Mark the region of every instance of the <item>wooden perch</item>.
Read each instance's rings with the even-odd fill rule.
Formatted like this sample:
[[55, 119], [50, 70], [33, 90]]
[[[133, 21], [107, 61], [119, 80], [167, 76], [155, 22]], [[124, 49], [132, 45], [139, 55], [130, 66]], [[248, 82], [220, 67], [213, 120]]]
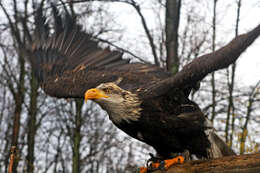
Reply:
[[[260, 173], [260, 153], [256, 153], [258, 154], [251, 154], [235, 156], [231, 156], [210, 160], [206, 160], [200, 161], [202, 160], [191, 161], [186, 163], [173, 166], [166, 171], [166, 173]], [[159, 170], [154, 172], [155, 173], [162, 173]]]

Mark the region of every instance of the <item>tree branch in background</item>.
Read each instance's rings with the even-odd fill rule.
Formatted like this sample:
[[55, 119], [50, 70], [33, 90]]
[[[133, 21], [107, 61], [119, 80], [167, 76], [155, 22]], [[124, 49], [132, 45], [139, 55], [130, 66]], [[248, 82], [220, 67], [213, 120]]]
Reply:
[[[228, 104], [227, 116], [226, 125], [226, 131], [225, 129], [226, 135], [225, 133], [226, 139], [226, 143], [227, 141], [230, 145], [231, 148], [233, 144], [233, 137], [235, 125], [235, 108], [233, 95], [235, 83], [235, 77], [236, 67], [236, 63], [233, 63], [231, 67], [231, 79], [228, 78], [228, 89], [229, 93]], [[239, 23], [240, 19], [241, 1], [243, 0], [238, 0], [237, 5], [237, 12], [235, 28], [235, 37], [239, 36], [238, 35]], [[229, 132], [229, 123], [230, 115], [232, 115], [231, 124], [231, 130], [230, 135]], [[228, 75], [229, 73], [229, 69], [227, 69]], [[229, 139], [228, 138], [228, 133], [229, 135]]]
[[248, 102], [246, 115], [246, 119], [242, 128], [242, 132], [241, 132], [239, 140], [240, 144], [240, 154], [244, 154], [245, 150], [245, 145], [246, 139], [248, 135], [248, 124], [252, 114], [253, 109], [253, 105], [255, 101], [256, 96], [259, 94], [260, 85], [260, 81], [257, 82], [257, 83], [252, 89], [248, 97]]
[[[215, 73], [214, 70], [211, 74], [211, 79], [212, 95], [212, 102], [211, 117], [211, 121], [213, 122], [215, 118], [216, 114], [216, 92], [215, 77]], [[214, 8], [213, 6], [213, 12], [212, 29], [212, 52], [216, 51], [215, 50], [216, 44], [216, 12], [217, 4], [218, 0], [214, 0], [213, 4]]]
[[17, 147], [13, 146], [11, 148], [10, 161], [9, 159], [8, 173], [13, 173], [13, 168], [15, 160], [16, 154], [16, 148]]
[[[17, 75], [15, 74], [17, 82], [15, 87], [9, 87], [10, 89], [15, 102], [15, 106], [13, 116], [12, 140], [11, 145], [15, 147], [17, 151], [19, 151], [18, 144], [19, 135], [20, 129], [20, 121], [22, 110], [22, 106], [24, 102], [25, 92], [25, 77], [26, 73], [25, 66], [25, 61], [24, 57], [21, 52], [20, 48], [22, 48], [25, 43], [24, 43], [18, 26], [20, 21], [19, 20], [18, 16], [17, 1], [13, 0], [12, 8], [15, 13], [11, 15], [7, 11], [6, 7], [3, 5], [1, 1], [0, 2], [0, 6], [2, 9], [5, 15], [8, 20], [8, 24], [10, 27], [10, 32], [12, 36], [13, 42], [14, 47], [17, 51], [15, 56], [18, 58], [19, 74]], [[13, 167], [13, 173], [17, 172], [18, 159], [14, 160]], [[13, 15], [14, 17], [14, 21], [12, 21], [11, 16]], [[11, 59], [7, 60], [11, 62]]]
[[160, 65], [159, 62], [158, 56], [156, 51], [156, 47], [152, 36], [149, 29], [148, 28], [146, 21], [142, 13], [139, 5], [133, 0], [130, 1], [132, 2], [128, 3], [126, 3], [132, 5], [138, 14], [140, 16], [142, 25], [149, 41], [149, 42], [152, 52], [154, 59], [154, 63], [158, 66]]
[[144, 29], [146, 35], [148, 39], [151, 49], [154, 60], [154, 62], [157, 66], [161, 65], [159, 64], [159, 60], [156, 49], [156, 46], [154, 42], [153, 37], [151, 34], [147, 24], [146, 20], [141, 11], [140, 5], [137, 4], [135, 0], [75, 0], [77, 1], [73, 1], [73, 3], [91, 2], [93, 1], [110, 2], [116, 2], [125, 3], [130, 5], [135, 9], [141, 20], [142, 25]]
[[119, 50], [132, 56], [138, 60], [142, 62], [148, 64], [152, 64], [148, 61], [144, 60], [145, 59], [138, 56], [130, 51], [120, 47], [111, 42], [107, 40], [102, 39], [97, 37], [93, 37], [99, 41], [104, 42], [102, 43], [106, 43], [114, 47]]

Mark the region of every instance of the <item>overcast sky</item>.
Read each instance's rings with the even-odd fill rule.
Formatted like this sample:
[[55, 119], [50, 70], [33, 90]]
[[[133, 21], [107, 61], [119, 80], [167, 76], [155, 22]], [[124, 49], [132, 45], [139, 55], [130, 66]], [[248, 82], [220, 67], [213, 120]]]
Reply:
[[[126, 31], [122, 39], [122, 45], [124, 45], [125, 41], [129, 41], [131, 46], [128, 48], [131, 50], [138, 49], [138, 47], [143, 46], [141, 43], [148, 41], [145, 39], [141, 39], [144, 34], [141, 26], [140, 19], [137, 15], [133, 8], [127, 5], [120, 3], [113, 3], [111, 9], [117, 18], [116, 21], [122, 25], [126, 30]], [[260, 78], [260, 57], [259, 53], [260, 45], [260, 37], [247, 50], [238, 60], [237, 73], [236, 79], [246, 85], [250, 84], [254, 85]], [[234, 32], [236, 16], [236, 7], [233, 2], [236, 0], [230, 1], [219, 0], [217, 8], [217, 39], [222, 42], [226, 43], [231, 40], [235, 36]], [[260, 6], [260, 2], [257, 0], [242, 0], [241, 17], [239, 31], [240, 34], [249, 31], [260, 23], [260, 12], [259, 14]], [[207, 15], [206, 23], [202, 25], [211, 25], [213, 11], [212, 10], [212, 1], [205, 0], [204, 3], [198, 4], [195, 5], [195, 10], [200, 11], [201, 15]], [[157, 17], [154, 13], [152, 9], [146, 4], [150, 2], [146, 1], [143, 11], [146, 18], [148, 22], [148, 26], [153, 29], [157, 27], [156, 24]], [[186, 13], [185, 4], [191, 5], [195, 1], [189, 0], [183, 0], [183, 6], [182, 13]], [[149, 53], [140, 52], [141, 56], [148, 58], [150, 57], [149, 47], [144, 47], [143, 50]], [[141, 44], [134, 44], [137, 40]], [[229, 4], [233, 3], [233, 5]]]

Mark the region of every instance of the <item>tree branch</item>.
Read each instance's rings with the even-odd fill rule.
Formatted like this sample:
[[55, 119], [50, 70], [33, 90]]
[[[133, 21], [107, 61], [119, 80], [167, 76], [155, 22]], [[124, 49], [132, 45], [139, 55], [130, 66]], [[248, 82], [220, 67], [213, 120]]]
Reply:
[[130, 5], [135, 9], [141, 20], [142, 25], [144, 29], [146, 35], [148, 39], [152, 52], [154, 58], [154, 62], [158, 67], [159, 65], [159, 59], [156, 50], [156, 46], [154, 42], [153, 38], [147, 25], [147, 23], [143, 14], [141, 11], [140, 6], [133, 0], [76, 0], [72, 2], [75, 3], [89, 2], [93, 1], [108, 2], [115, 2], [124, 3]]
[[111, 42], [107, 40], [102, 39], [97, 37], [94, 37], [95, 39], [101, 42], [106, 43], [114, 47], [119, 50], [132, 56], [142, 62], [146, 64], [152, 64], [148, 61], [144, 60], [145, 59], [138, 56], [132, 52], [123, 48], [122, 48]]
[[[243, 173], [247, 173], [260, 172], [260, 153], [256, 154], [252, 154], [236, 156], [232, 156], [224, 157], [212, 160], [206, 160], [200, 161], [202, 160], [193, 161], [178, 165], [173, 166], [165, 173], [198, 173], [196, 172], [203, 173], [218, 173], [238, 173], [236, 172]], [[154, 172], [155, 173], [162, 173], [159, 170]]]
[[155, 46], [153, 38], [149, 30], [145, 19], [142, 13], [139, 4], [138, 6], [134, 0], [131, 0], [131, 3], [126, 3], [132, 5], [138, 14], [140, 16], [142, 25], [149, 41], [149, 42], [152, 52], [154, 59], [154, 63], [159, 66], [159, 62], [158, 57], [156, 51], [156, 46]]

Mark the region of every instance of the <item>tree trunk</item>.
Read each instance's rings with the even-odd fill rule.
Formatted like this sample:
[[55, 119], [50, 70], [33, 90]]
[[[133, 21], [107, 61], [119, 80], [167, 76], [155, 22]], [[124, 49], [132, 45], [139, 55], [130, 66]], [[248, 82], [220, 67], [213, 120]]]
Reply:
[[[226, 135], [225, 133], [226, 138], [226, 142], [231, 145], [229, 146], [232, 147], [233, 143], [233, 137], [235, 125], [235, 107], [233, 101], [234, 100], [233, 95], [234, 90], [235, 82], [236, 63], [233, 63], [231, 69], [231, 79], [228, 78], [228, 89], [229, 93], [228, 104], [227, 117], [229, 120], [230, 116], [231, 115], [232, 115], [231, 124], [231, 130], [230, 135], [229, 132], [229, 128], [228, 126], [224, 127], [226, 128]], [[239, 23], [240, 19], [241, 1], [243, 0], [239, 0], [237, 3], [237, 11], [235, 33], [235, 37], [239, 36], [238, 35]], [[229, 123], [227, 120], [226, 125], [230, 124]], [[229, 69], [227, 69], [228, 75], [229, 73]], [[229, 139], [228, 140], [228, 135], [229, 135]], [[229, 75], [228, 76], [229, 78]]]
[[167, 65], [167, 71], [168, 71], [174, 74], [178, 72], [179, 68], [178, 46], [178, 36], [179, 20], [180, 16], [181, 0], [167, 0], [166, 3], [166, 13], [165, 20], [166, 42], [166, 49], [167, 55], [166, 59]]
[[72, 165], [73, 171], [71, 172], [75, 173], [79, 173], [80, 171], [80, 150], [81, 132], [81, 118], [83, 102], [81, 99], [77, 99], [79, 100], [75, 100], [76, 106], [75, 124], [75, 126], [73, 134], [73, 161]]
[[[216, 114], [216, 89], [215, 76], [215, 72], [212, 72], [211, 77], [212, 96], [212, 102], [211, 121], [213, 122], [215, 118]], [[216, 51], [215, 50], [216, 44], [216, 14], [217, 0], [214, 0], [213, 14], [212, 29], [212, 52]]]
[[[24, 86], [25, 74], [25, 63], [24, 58], [20, 56], [19, 58], [20, 72], [19, 77], [18, 88], [16, 93], [13, 93], [13, 97], [15, 98], [15, 107], [13, 123], [12, 141], [11, 144], [12, 147], [16, 147], [16, 156], [19, 155], [19, 150], [18, 143], [20, 128], [20, 119], [22, 111], [22, 107], [24, 100], [24, 94], [25, 90]], [[17, 156], [14, 160], [13, 169], [13, 173], [16, 173], [17, 171], [18, 162], [19, 160]]]
[[[224, 157], [212, 160], [206, 160], [202, 161], [200, 160], [188, 162], [183, 164], [175, 165], [169, 168], [166, 172], [167, 173], [255, 173], [260, 172], [260, 153], [256, 154], [252, 154], [236, 156], [232, 156]], [[154, 172], [155, 173], [162, 173], [159, 170]]]
[[28, 129], [28, 133], [27, 137], [28, 141], [27, 145], [28, 147], [28, 152], [27, 157], [28, 167], [27, 172], [29, 173], [33, 173], [34, 171], [34, 151], [35, 137], [37, 129], [36, 124], [37, 124], [36, 120], [37, 112], [37, 103], [38, 91], [37, 93], [38, 88], [38, 84], [37, 80], [33, 74], [31, 74], [31, 78], [30, 85], [31, 83], [30, 101], [29, 114]]

